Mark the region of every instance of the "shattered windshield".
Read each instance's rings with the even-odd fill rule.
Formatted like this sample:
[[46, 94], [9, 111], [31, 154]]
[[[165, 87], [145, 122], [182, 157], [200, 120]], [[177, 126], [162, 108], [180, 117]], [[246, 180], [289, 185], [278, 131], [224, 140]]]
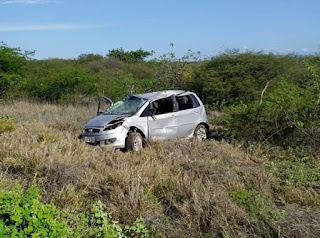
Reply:
[[122, 100], [115, 103], [104, 113], [107, 114], [127, 114], [132, 115], [138, 111], [147, 101], [147, 99], [145, 99], [133, 96], [128, 96]]

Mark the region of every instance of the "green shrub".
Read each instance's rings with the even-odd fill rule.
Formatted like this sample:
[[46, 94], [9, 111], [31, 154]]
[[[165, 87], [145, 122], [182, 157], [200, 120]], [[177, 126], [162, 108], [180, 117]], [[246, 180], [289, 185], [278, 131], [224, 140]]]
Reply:
[[23, 85], [22, 89], [26, 95], [43, 100], [55, 102], [60, 100], [64, 102], [69, 98], [73, 103], [76, 98], [80, 96], [85, 97], [91, 97], [96, 96], [97, 92], [97, 86], [96, 82], [97, 78], [93, 75], [84, 69], [66, 64], [64, 66], [62, 61], [60, 67], [53, 64], [56, 62], [47, 62], [48, 66], [52, 65], [52, 68], [47, 69], [43, 69], [43, 72], [37, 72], [28, 79]]
[[280, 177], [284, 183], [289, 184], [293, 184], [297, 186], [316, 186], [320, 181], [320, 167], [315, 164], [310, 164], [312, 165], [301, 163], [290, 163], [290, 165], [286, 167], [279, 169], [281, 172]]
[[142, 218], [138, 218], [132, 226], [125, 225], [123, 229], [118, 222], [113, 220], [111, 213], [105, 212], [105, 206], [101, 201], [97, 201], [89, 212], [79, 213], [65, 213], [52, 204], [43, 204], [40, 200], [39, 190], [36, 186], [32, 186], [25, 193], [20, 185], [16, 185], [12, 189], [4, 188], [0, 188], [0, 237], [87, 237], [139, 237], [154, 237], [154, 233], [150, 232], [147, 228]]
[[276, 221], [282, 219], [284, 215], [284, 211], [281, 210], [277, 210], [271, 199], [261, 193], [259, 193], [255, 191], [244, 189], [239, 189], [241, 190], [231, 191], [229, 192], [229, 196], [234, 199], [237, 203], [239, 205], [245, 208], [249, 213], [253, 220], [254, 221], [256, 221], [261, 220], [265, 222]]
[[[193, 89], [200, 94], [202, 98], [206, 103], [221, 109], [227, 106], [243, 103], [247, 103], [253, 100], [259, 99], [260, 94], [267, 82], [271, 80], [276, 81], [279, 76], [286, 72], [286, 67], [290, 70], [294, 61], [293, 58], [284, 56], [278, 56], [271, 54], [266, 54], [262, 52], [249, 52], [241, 53], [237, 50], [227, 50], [227, 51], [217, 56], [213, 57], [197, 71], [192, 85]], [[288, 62], [291, 67], [287, 66]]]
[[15, 130], [17, 126], [15, 121], [9, 116], [3, 116], [5, 117], [0, 117], [0, 134], [2, 134], [2, 133], [7, 131], [11, 131]]
[[[307, 88], [302, 88], [295, 84], [291, 83], [291, 80], [281, 76], [274, 89], [266, 93], [262, 100], [257, 100], [246, 103], [242, 103], [232, 106], [227, 107], [225, 110], [227, 116], [220, 121], [236, 136], [247, 141], [249, 140], [265, 142], [270, 142], [276, 145], [285, 146], [304, 145], [309, 144], [312, 139], [311, 132], [308, 136], [308, 130], [315, 124], [319, 123], [319, 116], [320, 109], [315, 103], [316, 96]], [[318, 147], [315, 144], [314, 148]]]
[[68, 225], [65, 217], [55, 206], [41, 203], [38, 189], [34, 187], [29, 188], [25, 194], [20, 185], [16, 185], [13, 189], [9, 191], [5, 189], [0, 189], [0, 237], [66, 237], [70, 236], [72, 231]]
[[87, 235], [84, 237], [109, 237], [107, 238], [116, 237], [154, 237], [154, 234], [148, 230], [142, 218], [138, 218], [132, 226], [127, 225], [122, 228], [118, 222], [112, 219], [112, 214], [103, 210], [105, 210], [105, 206], [101, 201], [97, 201], [93, 206], [90, 212], [81, 214], [78, 217], [78, 224], [77, 229], [75, 232], [75, 236], [83, 236], [83, 233]]

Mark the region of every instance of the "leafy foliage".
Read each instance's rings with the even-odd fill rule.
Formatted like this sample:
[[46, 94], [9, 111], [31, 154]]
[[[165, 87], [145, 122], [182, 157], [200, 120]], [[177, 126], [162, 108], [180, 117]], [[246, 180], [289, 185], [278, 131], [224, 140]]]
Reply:
[[255, 140], [262, 141], [270, 140], [274, 143], [284, 144], [288, 139], [295, 140], [295, 133], [299, 127], [303, 127], [307, 124], [313, 104], [312, 95], [308, 90], [304, 90], [292, 84], [288, 83], [287, 79], [283, 78], [279, 80], [276, 88], [265, 96], [263, 103], [261, 103], [257, 100], [250, 103], [229, 107], [226, 112], [230, 115], [225, 118], [225, 122], [239, 137], [255, 139]]
[[2, 42], [0, 42], [0, 72], [17, 72], [21, 71], [21, 68], [25, 63], [29, 56], [33, 54], [34, 52], [27, 51], [23, 51], [19, 48], [13, 48], [8, 46]]
[[63, 103], [79, 103], [89, 101], [103, 94], [116, 101], [131, 93], [138, 93], [171, 89], [182, 89], [196, 91], [208, 108], [223, 111], [227, 116], [211, 123], [222, 125], [229, 135], [233, 135], [246, 141], [252, 140], [271, 143], [284, 146], [297, 145], [310, 145], [314, 148], [319, 147], [320, 139], [319, 127], [320, 123], [320, 56], [315, 54], [308, 56], [266, 54], [262, 52], [246, 52], [242, 53], [237, 50], [229, 50], [210, 59], [200, 60], [200, 52], [195, 53], [190, 50], [181, 58], [176, 57], [171, 43], [172, 50], [161, 57], [145, 62], [146, 57], [150, 56], [154, 53], [140, 49], [135, 51], [126, 51], [122, 48], [110, 50], [106, 58], [98, 54], [83, 54], [74, 60], [51, 59], [38, 61], [27, 59], [30, 53], [22, 51], [18, 48], [12, 48], [3, 44], [0, 48], [0, 95], [4, 97], [26, 98], [35, 98], [44, 101]]
[[[255, 53], [249, 52], [241, 54], [235, 50], [213, 58], [206, 64], [202, 68], [198, 75], [200, 79], [193, 84], [203, 99], [210, 106], [224, 111], [228, 115], [212, 123], [221, 123], [227, 128], [230, 134], [246, 141], [255, 141], [266, 142], [286, 147], [292, 145], [310, 145], [315, 149], [319, 148], [319, 124], [320, 120], [319, 101], [319, 92], [317, 74], [317, 68], [318, 56], [314, 56], [303, 59], [293, 56], [277, 56], [270, 54]], [[311, 61], [313, 66], [304, 67]]]
[[19, 48], [13, 48], [9, 47], [2, 42], [0, 42], [0, 96], [8, 95], [8, 91], [13, 92], [12, 88], [13, 90], [17, 86], [22, 79], [22, 68], [26, 63], [28, 56], [33, 54], [33, 52], [23, 51]]
[[253, 191], [245, 189], [239, 189], [241, 190], [231, 191], [229, 193], [230, 197], [234, 199], [238, 204], [242, 206], [249, 211], [250, 215], [256, 220], [261, 219], [265, 221], [263, 222], [268, 222], [268, 220], [278, 220], [282, 218], [284, 212], [274, 209], [274, 203], [273, 205], [271, 199], [264, 195], [260, 193]]
[[40, 200], [39, 189], [35, 186], [30, 187], [25, 194], [20, 185], [17, 185], [10, 190], [2, 188], [0, 191], [0, 237], [60, 237], [109, 237], [154, 237], [154, 234], [147, 229], [142, 218], [138, 219], [132, 226], [125, 226], [123, 229], [117, 222], [112, 219], [112, 213], [104, 212], [105, 206], [101, 201], [96, 202], [89, 213], [72, 214], [64, 213], [55, 206], [51, 204], [43, 204]]
[[214, 106], [217, 108], [222, 109], [223, 107], [241, 103], [246, 103], [259, 98], [261, 92], [268, 82], [272, 84], [276, 83], [280, 76], [291, 69], [295, 64], [295, 59], [287, 56], [278, 56], [271, 54], [265, 54], [261, 52], [256, 53], [252, 52], [241, 53], [236, 50], [229, 50], [222, 54], [214, 57], [201, 67], [194, 78], [198, 79], [194, 81], [192, 85], [201, 96], [206, 103]]
[[124, 51], [123, 47], [118, 49], [116, 49], [110, 50], [107, 56], [110, 58], [115, 58], [126, 63], [136, 63], [144, 61], [145, 58], [153, 55], [154, 52], [152, 51], [146, 51], [141, 49], [133, 51]]
[[82, 54], [78, 56], [77, 60], [82, 63], [86, 63], [102, 60], [104, 57], [102, 55], [98, 54], [89, 53], [91, 54]]
[[84, 232], [87, 234], [87, 237], [142, 237], [152, 237], [155, 235], [148, 230], [145, 224], [143, 219], [137, 219], [135, 223], [131, 226], [126, 225], [123, 229], [118, 222], [113, 220], [111, 213], [105, 212], [105, 205], [101, 201], [97, 201], [93, 206], [90, 212], [86, 214], [81, 216], [80, 221], [84, 222], [81, 226], [77, 228], [80, 234]]
[[0, 189], [0, 236], [3, 237], [56, 237], [70, 237], [72, 229], [68, 225], [64, 216], [55, 206], [51, 205], [42, 204], [39, 199], [40, 199], [39, 192], [35, 187], [31, 187], [25, 195], [20, 185], [16, 185], [11, 191]]
[[175, 53], [173, 51], [173, 44], [171, 44], [172, 50], [168, 53], [163, 55], [158, 59], [154, 60], [155, 66], [155, 71], [154, 86], [157, 90], [176, 89], [178, 88], [185, 89], [193, 82], [194, 70], [196, 66], [195, 62], [199, 61], [200, 57], [200, 52], [193, 52], [190, 50], [180, 59], [176, 57]]

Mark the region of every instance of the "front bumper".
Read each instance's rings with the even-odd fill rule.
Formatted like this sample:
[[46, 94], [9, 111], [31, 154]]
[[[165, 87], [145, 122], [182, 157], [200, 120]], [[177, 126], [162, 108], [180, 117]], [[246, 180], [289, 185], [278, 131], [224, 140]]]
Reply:
[[122, 125], [112, 130], [103, 131], [103, 129], [101, 128], [93, 128], [96, 129], [100, 129], [100, 132], [97, 133], [93, 132], [83, 132], [82, 134], [82, 138], [86, 143], [94, 145], [104, 145], [116, 148], [125, 148], [125, 142], [127, 135], [128, 129], [127, 129]]

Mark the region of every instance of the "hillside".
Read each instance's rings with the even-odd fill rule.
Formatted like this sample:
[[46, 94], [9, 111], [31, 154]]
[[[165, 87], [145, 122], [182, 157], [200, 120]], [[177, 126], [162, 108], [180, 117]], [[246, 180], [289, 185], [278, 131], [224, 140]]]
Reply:
[[[106, 208], [120, 224], [132, 224], [139, 217], [144, 218], [147, 228], [155, 232], [156, 236], [173, 237], [320, 237], [320, 174], [319, 155], [301, 156], [294, 151], [284, 150], [279, 147], [257, 143], [244, 146], [239, 142], [207, 141], [202, 143], [188, 140], [164, 142], [149, 142], [148, 146], [139, 153], [122, 152], [104, 147], [95, 147], [87, 145], [77, 139], [84, 123], [95, 114], [96, 106], [67, 106], [43, 103], [13, 102], [4, 101], [1, 105], [0, 117], [9, 117], [8, 121], [15, 125], [0, 135], [0, 179], [2, 187], [11, 188], [16, 183], [20, 183], [25, 189], [36, 183], [39, 187], [43, 202], [54, 204], [68, 214], [76, 214], [86, 212], [95, 201], [101, 200]], [[79, 224], [69, 219], [69, 226], [77, 230]], [[88, 237], [84, 233], [77, 236]], [[0, 127], [6, 122], [2, 119]]]

